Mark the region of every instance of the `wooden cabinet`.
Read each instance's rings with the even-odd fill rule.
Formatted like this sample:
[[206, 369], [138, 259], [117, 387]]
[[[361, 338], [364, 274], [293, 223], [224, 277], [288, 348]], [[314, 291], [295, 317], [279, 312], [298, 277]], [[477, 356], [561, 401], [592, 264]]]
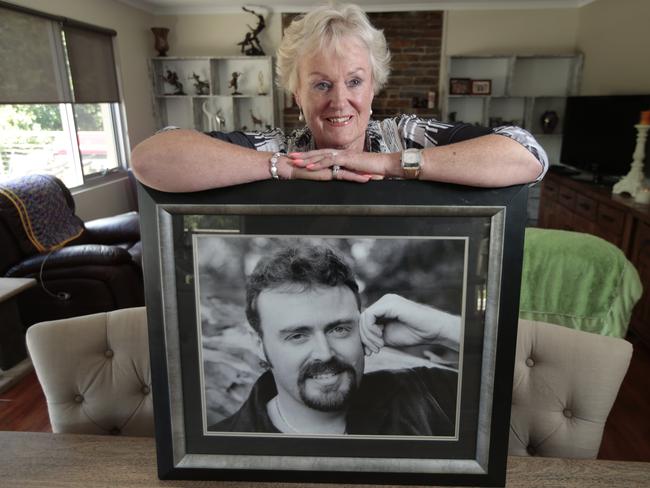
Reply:
[[637, 204], [630, 198], [610, 194], [612, 190], [587, 183], [573, 180], [569, 177], [550, 173], [542, 183], [538, 226], [545, 228], [554, 228], [589, 233], [600, 237], [618, 246], [635, 266], [640, 275], [644, 290], [643, 295], [636, 307], [629, 327], [642, 340], [650, 346], [650, 206]]

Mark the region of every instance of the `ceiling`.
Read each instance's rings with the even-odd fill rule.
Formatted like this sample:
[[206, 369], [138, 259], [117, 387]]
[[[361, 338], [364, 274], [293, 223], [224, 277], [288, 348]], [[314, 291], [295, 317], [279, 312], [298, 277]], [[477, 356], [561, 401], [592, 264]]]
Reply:
[[[596, 0], [401, 0], [356, 0], [355, 3], [361, 6], [367, 11], [389, 11], [393, 10], [404, 11], [420, 10], [515, 9], [578, 8]], [[267, 11], [282, 12], [301, 12], [313, 8], [316, 3], [312, 0], [272, 0], [263, 2], [246, 4], [237, 2], [233, 0], [117, 0], [123, 3], [159, 15], [186, 14], [200, 14], [241, 12], [241, 6], [245, 5]], [[326, 2], [317, 2], [317, 6]]]

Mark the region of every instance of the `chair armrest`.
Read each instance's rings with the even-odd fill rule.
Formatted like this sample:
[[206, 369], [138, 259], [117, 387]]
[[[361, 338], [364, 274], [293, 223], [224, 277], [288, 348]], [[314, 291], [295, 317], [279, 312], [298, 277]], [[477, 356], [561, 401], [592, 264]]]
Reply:
[[135, 242], [140, 240], [139, 213], [134, 211], [126, 213], [104, 218], [92, 220], [85, 223], [86, 232], [84, 233], [83, 240], [84, 243], [104, 244]]
[[65, 247], [50, 254], [41, 254], [32, 256], [13, 266], [6, 274], [7, 277], [21, 277], [39, 273], [42, 265], [45, 270], [51, 270], [54, 268], [66, 268], [75, 266], [94, 265], [100, 265], [107, 266], [132, 263], [132, 258], [130, 253], [126, 250], [117, 246], [102, 245], [96, 244], [86, 244]]

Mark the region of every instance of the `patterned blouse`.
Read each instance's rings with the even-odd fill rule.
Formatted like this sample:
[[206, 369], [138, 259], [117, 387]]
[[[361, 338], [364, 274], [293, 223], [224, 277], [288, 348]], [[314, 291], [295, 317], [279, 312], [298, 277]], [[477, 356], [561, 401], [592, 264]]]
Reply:
[[[425, 148], [445, 145], [493, 133], [508, 137], [523, 145], [540, 162], [540, 172], [534, 183], [539, 182], [548, 170], [548, 158], [545, 151], [528, 131], [515, 126], [504, 126], [491, 129], [463, 123], [453, 124], [444, 123], [433, 119], [423, 119], [413, 115], [400, 115], [393, 118], [388, 118], [381, 121], [370, 120], [366, 132], [365, 151], [372, 152], [393, 153], [408, 148]], [[223, 140], [261, 151], [276, 152], [302, 152], [316, 149], [314, 139], [310, 130], [306, 127], [292, 131], [288, 136], [280, 129], [273, 129], [261, 132], [211, 132], [207, 135]]]

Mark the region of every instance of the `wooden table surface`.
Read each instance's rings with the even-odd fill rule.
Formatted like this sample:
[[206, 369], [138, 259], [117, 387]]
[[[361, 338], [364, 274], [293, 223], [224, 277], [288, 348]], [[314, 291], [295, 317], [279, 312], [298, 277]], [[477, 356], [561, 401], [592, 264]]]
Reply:
[[[61, 488], [65, 487], [86, 488], [141, 488], [156, 487], [179, 488], [210, 487], [233, 488], [278, 488], [282, 487], [297, 488], [296, 484], [202, 481], [161, 481], [157, 480], [154, 439], [145, 438], [15, 432], [0, 432], [0, 485], [4, 488]], [[590, 460], [575, 460], [548, 458], [509, 457], [507, 487], [536, 488], [552, 487], [557, 488], [570, 488], [575, 487], [602, 488], [625, 487], [650, 487], [650, 463], [643, 463]], [[329, 488], [341, 485], [321, 484], [300, 484], [300, 487]], [[370, 485], [353, 485], [358, 488]]]

